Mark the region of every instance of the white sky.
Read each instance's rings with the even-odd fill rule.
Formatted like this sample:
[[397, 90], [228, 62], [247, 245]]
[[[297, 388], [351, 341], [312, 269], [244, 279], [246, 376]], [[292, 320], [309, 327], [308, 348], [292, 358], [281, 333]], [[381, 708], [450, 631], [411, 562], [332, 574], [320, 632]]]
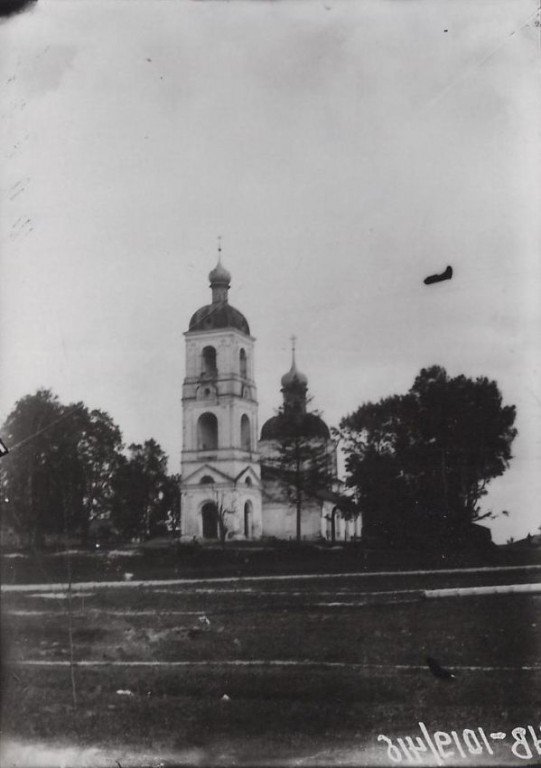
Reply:
[[[255, 337], [261, 425], [280, 403], [279, 380], [290, 364], [289, 336], [298, 335], [298, 365], [308, 376], [315, 405], [332, 425], [363, 402], [407, 391], [421, 367], [440, 363], [452, 374], [485, 375], [498, 381], [506, 403], [518, 406], [518, 432], [511, 469], [493, 484], [484, 508], [512, 512], [492, 525], [497, 542], [534, 532], [541, 523], [541, 389], [540, 385], [541, 275], [540, 31], [536, 0], [333, 0], [194, 2], [186, 0], [40, 0], [34, 10], [0, 23], [2, 136], [1, 299], [2, 419], [20, 397], [43, 386], [52, 388], [64, 402], [79, 400], [110, 412], [129, 443], [155, 437], [170, 456], [170, 471], [179, 471], [181, 439], [181, 384], [184, 373], [184, 332], [194, 310], [210, 301], [207, 274], [216, 262], [216, 236], [222, 234], [224, 263], [233, 275], [230, 302], [245, 314]], [[456, 272], [453, 281], [427, 288], [421, 280], [451, 264]]]

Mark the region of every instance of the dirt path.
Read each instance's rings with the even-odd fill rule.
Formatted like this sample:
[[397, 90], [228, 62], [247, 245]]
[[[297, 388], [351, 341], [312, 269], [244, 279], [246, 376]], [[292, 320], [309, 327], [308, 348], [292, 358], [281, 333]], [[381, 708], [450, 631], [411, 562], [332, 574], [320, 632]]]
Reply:
[[[265, 575], [251, 576], [154, 580], [93, 581], [73, 583], [72, 588], [79, 591], [109, 588], [127, 588], [177, 586], [201, 584], [219, 584], [257, 582], [298, 581], [330, 579], [375, 578], [441, 575], [492, 573], [501, 573], [541, 571], [541, 565], [522, 565], [520, 566], [505, 566], [451, 569], [357, 572], [337, 573], [299, 574]], [[68, 588], [66, 583], [40, 584], [10, 584], [1, 586], [1, 592], [6, 593], [15, 592], [64, 591]]]

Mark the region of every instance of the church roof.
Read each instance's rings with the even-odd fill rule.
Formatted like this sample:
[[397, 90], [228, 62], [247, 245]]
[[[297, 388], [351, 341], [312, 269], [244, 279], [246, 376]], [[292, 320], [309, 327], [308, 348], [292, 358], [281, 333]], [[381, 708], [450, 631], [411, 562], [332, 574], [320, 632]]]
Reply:
[[250, 336], [250, 330], [247, 320], [241, 312], [232, 306], [226, 301], [206, 305], [197, 310], [191, 317], [189, 325], [189, 331], [210, 330], [228, 328], [235, 328]]
[[311, 413], [305, 413], [300, 416], [301, 421], [298, 425], [292, 421], [291, 417], [284, 413], [279, 414], [267, 420], [263, 426], [261, 432], [261, 440], [278, 440], [288, 438], [294, 435], [309, 438], [330, 439], [330, 433], [329, 429], [323, 420], [315, 414]]

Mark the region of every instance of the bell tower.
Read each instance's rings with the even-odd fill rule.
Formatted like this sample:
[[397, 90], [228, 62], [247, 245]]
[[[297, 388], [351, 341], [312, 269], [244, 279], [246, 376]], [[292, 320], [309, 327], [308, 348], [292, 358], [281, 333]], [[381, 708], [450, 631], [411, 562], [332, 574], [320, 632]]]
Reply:
[[183, 439], [181, 466], [182, 521], [181, 534], [182, 539], [242, 539], [259, 538], [262, 534], [262, 509], [260, 459], [258, 451], [258, 406], [254, 372], [254, 340], [244, 315], [229, 304], [230, 274], [221, 263], [221, 247], [218, 264], [209, 274], [212, 302], [195, 312], [184, 335], [186, 340], [186, 370], [182, 393]]

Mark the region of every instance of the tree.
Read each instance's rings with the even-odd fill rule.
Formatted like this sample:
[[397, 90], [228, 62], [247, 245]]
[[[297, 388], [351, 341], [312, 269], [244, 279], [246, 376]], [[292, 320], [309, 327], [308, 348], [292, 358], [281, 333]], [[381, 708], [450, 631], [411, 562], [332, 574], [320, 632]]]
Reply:
[[330, 491], [336, 482], [336, 477], [334, 457], [335, 448], [329, 436], [322, 433], [323, 428], [328, 431], [318, 413], [300, 409], [290, 408], [286, 405], [279, 409], [277, 416], [277, 435], [274, 441], [274, 449], [265, 460], [267, 470], [271, 471], [282, 487], [289, 502], [295, 507], [296, 519], [296, 539], [299, 543], [302, 537], [302, 512], [307, 503], [319, 494]]
[[181, 516], [180, 493], [180, 485], [181, 479], [179, 474], [167, 475], [163, 483], [163, 510], [165, 510], [165, 517], [163, 521], [164, 529], [169, 533], [173, 533], [180, 534], [180, 520]]
[[511, 459], [511, 445], [517, 433], [514, 424], [516, 413], [514, 406], [504, 406], [496, 383], [483, 377], [472, 380], [462, 375], [451, 379], [442, 367], [422, 369], [407, 395], [386, 397], [375, 404], [367, 403], [341, 421], [340, 430], [346, 456], [347, 484], [355, 490], [363, 515], [365, 533], [390, 543], [400, 543], [407, 540], [462, 541], [472, 523], [493, 516], [490, 512], [482, 513], [479, 503], [490, 480], [503, 474]]
[[228, 531], [229, 533], [228, 517], [235, 514], [234, 504], [233, 506], [226, 505], [225, 500], [225, 494], [216, 490], [214, 492], [215, 500], [215, 504], [214, 506], [218, 531], [222, 548], [225, 544]]
[[94, 520], [112, 520], [124, 534], [151, 536], [172, 526], [178, 528], [180, 513], [178, 477], [167, 475], [167, 457], [155, 440], [148, 440], [143, 445], [131, 444], [128, 457], [124, 455], [121, 432], [109, 414], [99, 409], [90, 410], [81, 402], [66, 406], [49, 390], [43, 389], [19, 400], [3, 425], [2, 433], [10, 449], [0, 465], [0, 484], [2, 495], [2, 525], [11, 528], [26, 545], [42, 547], [46, 535], [78, 536], [84, 545], [88, 542], [90, 522]]
[[167, 521], [171, 516], [178, 517], [179, 511], [177, 478], [167, 475], [167, 456], [155, 440], [151, 439], [141, 444], [130, 444], [129, 455], [122, 458], [114, 483], [114, 497], [112, 505], [112, 519], [116, 527], [124, 536], [132, 538], [142, 536], [149, 538], [167, 530]]
[[90, 521], [97, 518], [106, 519], [110, 517], [113, 508], [115, 479], [122, 462], [122, 437], [119, 429], [108, 414], [98, 409], [90, 411], [80, 403], [72, 432], [74, 443], [74, 450], [79, 466], [80, 486], [77, 490], [78, 497], [71, 499], [71, 509], [79, 513], [78, 520], [74, 520], [77, 529], [80, 533], [83, 544], [87, 544]]
[[1, 428], [11, 451], [3, 460], [0, 468], [3, 520], [28, 544], [39, 547], [43, 544], [45, 535], [76, 534], [86, 539], [89, 522], [94, 516], [106, 514], [111, 504], [112, 480], [119, 460], [122, 443], [120, 431], [108, 414], [97, 410], [89, 411], [82, 402], [64, 406], [50, 390], [42, 389], [19, 400]]
[[68, 414], [67, 410], [50, 390], [41, 389], [34, 395], [29, 395], [18, 401], [2, 426], [2, 434], [11, 451], [3, 458], [0, 468], [0, 478], [2, 498], [2, 523], [11, 528], [19, 538], [28, 545], [41, 546], [46, 532], [61, 532], [63, 527], [61, 498], [58, 491], [57, 479], [60, 475], [63, 463], [68, 458], [62, 428]]

